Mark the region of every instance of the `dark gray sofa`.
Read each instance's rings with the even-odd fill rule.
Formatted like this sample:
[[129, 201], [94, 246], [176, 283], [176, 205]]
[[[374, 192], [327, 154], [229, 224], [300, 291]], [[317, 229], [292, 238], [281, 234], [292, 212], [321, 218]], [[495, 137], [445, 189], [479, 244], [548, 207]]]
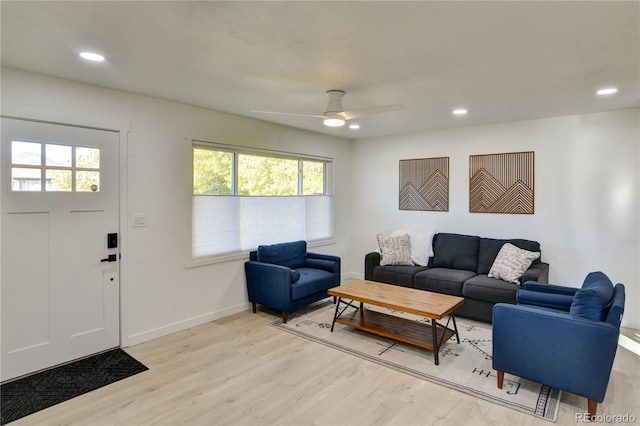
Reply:
[[[464, 305], [456, 311], [456, 315], [486, 322], [492, 322], [492, 310], [496, 303], [516, 303], [516, 295], [519, 285], [494, 278], [489, 278], [488, 274], [495, 259], [503, 245], [507, 242], [527, 251], [541, 252], [539, 242], [521, 239], [495, 239], [476, 236], [447, 233], [437, 233], [433, 239], [433, 256], [429, 260], [428, 266], [380, 265], [380, 253], [372, 252], [365, 255], [365, 279], [380, 282], [464, 297], [465, 301]], [[521, 283], [528, 281], [548, 282], [549, 264], [542, 262], [541, 257], [534, 261], [521, 279]]]

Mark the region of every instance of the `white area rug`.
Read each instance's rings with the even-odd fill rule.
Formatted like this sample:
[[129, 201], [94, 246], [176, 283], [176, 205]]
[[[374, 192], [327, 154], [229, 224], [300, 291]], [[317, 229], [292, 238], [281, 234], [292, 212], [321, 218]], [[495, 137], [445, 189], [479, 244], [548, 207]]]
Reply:
[[[491, 364], [492, 338], [491, 325], [460, 318], [455, 318], [460, 336], [460, 345], [454, 336], [439, 349], [439, 366], [434, 365], [433, 352], [365, 332], [340, 324], [335, 325], [334, 332], [330, 332], [335, 306], [330, 300], [311, 306], [307, 309], [296, 312], [290, 316], [287, 324], [283, 324], [281, 318], [271, 324], [292, 333], [414, 376], [440, 384], [483, 399], [551, 421], [556, 421], [561, 391], [507, 374], [505, 376], [503, 389], [498, 389], [496, 375]], [[374, 306], [366, 305], [367, 309], [373, 309], [429, 323], [429, 319]], [[357, 314], [355, 309], [348, 308], [342, 316]]]

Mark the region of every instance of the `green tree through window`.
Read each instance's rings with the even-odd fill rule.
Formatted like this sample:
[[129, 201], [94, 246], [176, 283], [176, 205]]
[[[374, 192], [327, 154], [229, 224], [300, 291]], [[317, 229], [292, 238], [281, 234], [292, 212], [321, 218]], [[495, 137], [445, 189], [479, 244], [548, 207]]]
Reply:
[[[326, 194], [325, 185], [325, 162], [319, 161], [274, 157], [231, 152], [197, 147], [193, 147], [193, 195], [231, 195], [254, 196], [280, 196], [319, 195]], [[237, 155], [237, 169], [235, 178], [237, 181], [237, 190], [234, 194], [234, 159]], [[299, 184], [302, 179], [302, 192]]]
[[193, 148], [193, 195], [232, 195], [232, 163], [233, 153], [206, 149]]

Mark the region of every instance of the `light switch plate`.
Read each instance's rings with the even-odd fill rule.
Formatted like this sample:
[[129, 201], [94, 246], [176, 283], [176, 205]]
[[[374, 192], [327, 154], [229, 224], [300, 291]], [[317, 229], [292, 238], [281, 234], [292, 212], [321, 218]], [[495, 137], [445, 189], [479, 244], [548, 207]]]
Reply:
[[146, 214], [133, 214], [133, 227], [146, 227], [147, 222], [147, 218]]

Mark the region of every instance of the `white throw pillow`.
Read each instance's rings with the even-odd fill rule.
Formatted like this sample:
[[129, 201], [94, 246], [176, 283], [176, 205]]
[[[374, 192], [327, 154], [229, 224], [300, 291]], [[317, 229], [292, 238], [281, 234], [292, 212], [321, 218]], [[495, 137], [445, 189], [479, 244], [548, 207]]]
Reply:
[[381, 254], [380, 266], [389, 265], [413, 265], [411, 258], [411, 244], [409, 235], [395, 236], [384, 236], [378, 233], [377, 238]]
[[409, 230], [401, 229], [393, 231], [390, 235], [392, 236], [405, 235], [409, 235], [411, 246], [411, 258], [414, 264], [421, 266], [428, 266], [429, 257], [433, 256], [432, 240], [434, 236], [433, 232], [422, 230]]
[[533, 261], [539, 258], [541, 254], [540, 252], [533, 252], [521, 249], [510, 243], [505, 243], [498, 254], [487, 276], [499, 279], [509, 282], [520, 284], [520, 280]]

